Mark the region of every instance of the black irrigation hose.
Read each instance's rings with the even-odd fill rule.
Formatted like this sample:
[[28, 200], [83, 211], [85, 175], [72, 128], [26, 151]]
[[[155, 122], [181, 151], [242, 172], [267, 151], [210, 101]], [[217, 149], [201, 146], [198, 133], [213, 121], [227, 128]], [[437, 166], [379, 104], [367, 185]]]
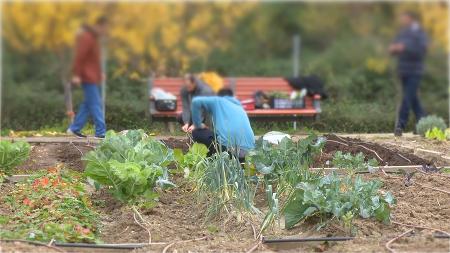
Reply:
[[433, 237], [439, 239], [449, 239], [450, 237], [450, 236], [443, 234], [434, 234]]
[[60, 243], [56, 242], [51, 245], [58, 247], [65, 247], [84, 248], [94, 248], [113, 249], [134, 249], [143, 247], [149, 244], [100, 244], [80, 243]]
[[353, 237], [320, 237], [292, 238], [269, 239], [266, 239], [264, 236], [262, 239], [263, 244], [264, 243], [278, 243], [297, 242], [302, 242], [321, 241], [345, 241], [352, 240], [355, 238]]

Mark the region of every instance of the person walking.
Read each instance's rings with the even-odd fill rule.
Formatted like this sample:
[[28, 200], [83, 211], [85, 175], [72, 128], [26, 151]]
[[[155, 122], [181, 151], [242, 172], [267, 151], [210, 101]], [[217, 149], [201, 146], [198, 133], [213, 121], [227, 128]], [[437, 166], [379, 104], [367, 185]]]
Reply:
[[420, 102], [418, 95], [420, 84], [424, 70], [424, 65], [428, 44], [428, 39], [426, 34], [421, 27], [418, 16], [412, 12], [404, 12], [399, 17], [401, 28], [394, 41], [389, 47], [389, 52], [398, 58], [397, 70], [402, 86], [402, 98], [394, 133], [397, 136], [401, 136], [407, 124], [409, 116], [409, 112], [411, 108], [414, 112], [417, 123], [425, 114]]
[[[234, 155], [243, 161], [247, 152], [255, 148], [255, 137], [247, 114], [244, 110], [240, 102], [234, 97], [232, 89], [222, 89], [218, 92], [218, 96], [214, 96], [206, 97], [202, 96], [196, 97], [192, 100], [192, 114], [193, 128], [191, 129], [193, 141], [205, 144], [209, 149], [209, 155], [219, 151], [227, 151]], [[206, 111], [212, 120], [212, 125], [210, 130], [202, 121], [202, 111]]]
[[100, 51], [100, 41], [101, 37], [106, 35], [108, 24], [106, 17], [99, 17], [93, 26], [84, 25], [81, 34], [78, 35], [73, 66], [73, 71], [72, 84], [76, 86], [81, 86], [83, 90], [84, 98], [75, 117], [73, 122], [66, 132], [81, 138], [87, 137], [80, 132], [87, 122], [90, 115], [93, 119], [95, 127], [95, 137], [100, 138], [104, 138], [106, 130], [106, 126], [102, 106], [102, 101], [100, 84], [104, 76], [101, 68]]

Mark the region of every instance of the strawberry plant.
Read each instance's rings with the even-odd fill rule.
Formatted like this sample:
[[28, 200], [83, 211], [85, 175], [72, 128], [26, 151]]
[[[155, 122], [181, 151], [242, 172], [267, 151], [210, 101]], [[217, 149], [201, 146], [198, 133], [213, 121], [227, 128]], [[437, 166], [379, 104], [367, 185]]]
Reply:
[[168, 180], [168, 174], [167, 167], [174, 159], [172, 150], [166, 147], [163, 143], [145, 135], [142, 130], [131, 130], [124, 134], [117, 134], [113, 131], [108, 132], [105, 139], [95, 149], [82, 158], [87, 161], [85, 175], [92, 179], [97, 183], [108, 187], [116, 198], [125, 203], [135, 202], [141, 200], [145, 200], [152, 202], [157, 199], [157, 194], [154, 190], [157, 186], [161, 187], [174, 186], [174, 184]]
[[59, 170], [59, 168], [53, 168], [43, 173], [33, 176], [25, 182], [16, 184], [15, 190], [7, 196], [3, 197], [2, 201], [6, 201], [12, 215], [8, 217], [3, 216], [2, 227], [0, 231], [0, 238], [5, 238], [22, 239], [43, 241], [47, 242], [53, 239], [58, 241], [67, 242], [93, 242], [97, 241], [97, 234], [98, 214], [92, 210], [92, 204], [88, 196], [84, 190], [83, 180], [81, 176], [73, 172], [70, 173]]
[[30, 151], [30, 146], [28, 143], [19, 141], [18, 142], [0, 141], [0, 182], [2, 182], [5, 175], [11, 175], [13, 169], [28, 159]]

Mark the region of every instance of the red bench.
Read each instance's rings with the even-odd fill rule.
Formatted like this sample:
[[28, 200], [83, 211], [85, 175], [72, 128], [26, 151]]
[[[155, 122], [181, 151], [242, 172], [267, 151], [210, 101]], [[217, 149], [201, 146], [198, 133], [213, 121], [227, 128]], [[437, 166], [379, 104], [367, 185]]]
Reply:
[[[224, 83], [235, 91], [236, 96], [240, 101], [247, 99], [253, 98], [253, 94], [259, 90], [266, 92], [274, 91], [291, 92], [292, 89], [285, 79], [278, 77], [241, 77], [237, 78], [225, 78]], [[264, 118], [272, 120], [275, 118], [292, 118], [296, 119], [302, 117], [316, 118], [320, 113], [320, 95], [316, 95], [312, 97], [308, 95], [305, 99], [305, 108], [291, 109], [260, 109], [248, 110], [246, 111], [249, 117], [263, 119]], [[177, 115], [181, 113], [182, 107], [181, 103], [180, 90], [183, 84], [183, 78], [152, 78], [149, 83], [149, 93], [152, 88], [161, 88], [168, 92], [170, 92], [177, 96], [177, 111], [167, 112], [156, 111], [152, 102], [150, 102], [150, 114], [152, 119], [169, 120], [173, 120]]]

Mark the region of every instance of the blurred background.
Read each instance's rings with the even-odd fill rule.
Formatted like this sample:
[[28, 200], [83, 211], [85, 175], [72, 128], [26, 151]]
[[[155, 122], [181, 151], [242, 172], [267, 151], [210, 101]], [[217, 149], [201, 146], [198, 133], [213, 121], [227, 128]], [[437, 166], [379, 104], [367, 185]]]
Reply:
[[[187, 72], [215, 71], [223, 76], [292, 76], [292, 37], [297, 34], [301, 36], [300, 74], [317, 74], [325, 80], [329, 98], [323, 102], [323, 112], [318, 122], [301, 122], [299, 126], [324, 131], [347, 132], [393, 132], [396, 115], [396, 108], [400, 94], [399, 82], [395, 73], [395, 59], [388, 54], [387, 48], [398, 30], [396, 16], [404, 10], [413, 10], [420, 14], [424, 28], [428, 34], [431, 42], [426, 63], [426, 69], [421, 88], [421, 98], [426, 111], [448, 119], [447, 2], [417, 3], [371, 3], [250, 2], [157, 3], [151, 2], [127, 3], [11, 2], [3, 4], [3, 58], [3, 90], [2, 127], [5, 134], [9, 129], [22, 130], [52, 128], [64, 131], [67, 126], [64, 102], [64, 84], [70, 76], [73, 48], [77, 32], [82, 24], [94, 22], [97, 17], [105, 14], [109, 19], [110, 33], [106, 43], [108, 87], [106, 105], [106, 119], [108, 127], [116, 130], [133, 128], [158, 129], [158, 124], [151, 125], [146, 117], [148, 76], [153, 73], [159, 76], [179, 76]], [[287, 123], [255, 123], [256, 132], [274, 128], [285, 130], [293, 126]], [[82, 98], [80, 89], [74, 89], [74, 107]], [[410, 119], [410, 130], [414, 124]]]

